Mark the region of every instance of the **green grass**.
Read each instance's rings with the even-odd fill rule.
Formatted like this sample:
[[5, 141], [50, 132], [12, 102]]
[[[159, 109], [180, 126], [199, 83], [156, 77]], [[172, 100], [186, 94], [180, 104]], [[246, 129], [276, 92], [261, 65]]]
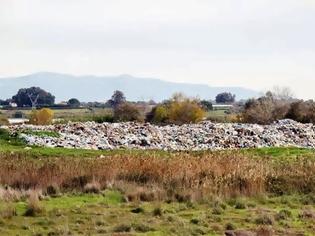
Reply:
[[46, 131], [42, 130], [38, 131], [34, 130], [24, 130], [23, 133], [29, 135], [41, 137], [53, 137], [57, 138], [61, 136], [60, 135], [58, 132], [50, 131]]
[[[17, 215], [10, 218], [0, 217], [0, 235], [31, 235], [35, 232], [45, 235], [62, 235], [69, 233], [76, 235], [111, 235], [116, 231], [130, 231], [134, 235], [223, 235], [226, 225], [232, 225], [237, 230], [248, 230], [253, 231], [261, 227], [259, 219], [266, 216], [273, 220], [272, 227], [276, 235], [287, 235], [286, 229], [292, 234], [303, 233], [307, 236], [314, 233], [314, 219], [300, 218], [304, 208], [314, 209], [315, 203], [304, 205], [302, 196], [296, 195], [292, 196], [266, 197], [263, 202], [258, 198], [245, 198], [241, 200], [247, 204], [245, 209], [238, 209], [228, 200], [221, 199], [221, 205], [224, 205], [219, 214], [214, 214], [213, 210], [217, 200], [200, 203], [174, 202], [170, 203], [160, 202], [137, 202], [125, 203], [120, 192], [107, 190], [98, 195], [88, 194], [76, 194], [44, 199], [40, 203], [44, 211], [34, 217], [23, 217], [26, 207], [26, 201], [13, 203], [13, 207], [16, 208]], [[288, 211], [292, 214], [285, 219], [276, 219], [277, 214], [282, 210]], [[7, 203], [0, 202], [0, 213], [6, 209]], [[161, 211], [161, 215], [156, 216], [152, 213], [158, 207]], [[142, 208], [141, 212], [133, 213], [134, 208]]]
[[[28, 150], [24, 149], [29, 146], [18, 138], [9, 136], [8, 132], [0, 128], [0, 153], [10, 153], [12, 152], [35, 158], [44, 157], [63, 157], [67, 156], [72, 157], [97, 157], [101, 155], [107, 156], [112, 155], [119, 155], [125, 154], [137, 156], [141, 155], [147, 156], [151, 155], [164, 157], [168, 157], [177, 152], [171, 152], [160, 150], [135, 150], [127, 149], [105, 150], [68, 149], [64, 148], [50, 148], [33, 146]], [[209, 153], [233, 153], [237, 152], [255, 158], [270, 158], [279, 162], [299, 160], [299, 157], [315, 158], [315, 150], [313, 149], [289, 147], [272, 147], [268, 148], [262, 148], [244, 149], [236, 150], [214, 151], [201, 151], [187, 152], [197, 156]], [[30, 134], [35, 135], [57, 137], [59, 134], [55, 132], [45, 131], [31, 131]], [[188, 153], [184, 151], [181, 153]]]
[[[313, 195], [290, 195], [276, 196], [268, 195], [227, 199], [218, 197], [212, 198], [198, 202], [172, 202], [168, 203], [163, 201], [145, 202], [125, 202], [123, 194], [117, 190], [109, 189], [97, 194], [85, 194], [73, 192], [69, 192], [57, 197], [45, 197], [40, 203], [44, 210], [34, 217], [23, 217], [27, 207], [26, 200], [11, 203], [0, 201], [0, 235], [65, 235], [70, 233], [74, 235], [112, 235], [116, 232], [127, 231], [132, 235], [223, 235], [227, 224], [238, 230], [247, 230], [254, 231], [261, 227], [260, 222], [266, 222], [269, 218], [273, 221], [271, 226], [275, 232], [274, 235], [285, 235], [302, 233], [307, 236], [314, 235], [315, 229], [314, 225], [315, 219], [300, 217], [305, 209], [309, 209], [315, 212], [315, 199]], [[35, 157], [34, 163], [47, 161], [56, 158], [94, 158], [102, 155], [106, 156], [125, 155], [137, 157], [146, 156], [171, 157], [174, 153], [178, 156], [178, 152], [135, 150], [110, 150], [106, 151], [54, 148], [33, 147], [26, 149], [27, 145], [17, 138], [9, 136], [7, 132], [0, 130], [0, 154], [19, 154], [28, 161]], [[262, 148], [260, 149], [250, 149], [219, 151], [213, 151], [213, 153], [235, 154], [235, 152], [254, 158], [264, 158], [280, 168], [284, 167], [287, 163], [314, 160], [315, 156], [315, 151], [311, 149], [293, 148]], [[291, 215], [283, 219], [277, 219], [278, 213], [289, 211]], [[208, 154], [212, 151], [200, 151], [202, 152], [188, 152], [196, 157]], [[17, 214], [10, 217], [5, 217], [9, 207], [15, 209]], [[136, 208], [141, 208], [141, 211], [131, 211]], [[153, 212], [160, 212], [158, 215]]]
[[[111, 113], [111, 109], [107, 108], [95, 108], [91, 110], [85, 108], [81, 108], [83, 109], [53, 109], [54, 115], [55, 118], [68, 119], [73, 119], [77, 118], [78, 120], [80, 119], [84, 119], [85, 117], [100, 116], [107, 115]], [[27, 110], [1, 110], [1, 113], [7, 117], [13, 117], [16, 112], [20, 112], [22, 113], [24, 117], [28, 117], [31, 113], [31, 109]]]

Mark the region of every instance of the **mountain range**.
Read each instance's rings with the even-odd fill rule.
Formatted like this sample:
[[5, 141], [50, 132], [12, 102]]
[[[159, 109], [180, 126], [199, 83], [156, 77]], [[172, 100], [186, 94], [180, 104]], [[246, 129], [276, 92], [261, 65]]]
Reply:
[[161, 101], [168, 98], [175, 92], [181, 92], [189, 96], [198, 97], [202, 99], [214, 99], [217, 94], [223, 92], [230, 92], [236, 95], [236, 99], [245, 99], [257, 96], [259, 93], [253, 90], [240, 87], [212, 87], [202, 84], [179, 83], [164, 81], [159, 79], [134, 77], [129, 75], [109, 76], [95, 76], [91, 75], [79, 76], [57, 73], [43, 72], [23, 76], [6, 78], [0, 78], [0, 99], [5, 99], [10, 98], [17, 93], [20, 88], [25, 88], [35, 86], [39, 87], [51, 93], [56, 97], [56, 101], [66, 101], [71, 98], [76, 98], [82, 101], [98, 101], [103, 102], [108, 100], [115, 90], [121, 90], [125, 95], [127, 99], [131, 101], [148, 100], [152, 99], [156, 101]]

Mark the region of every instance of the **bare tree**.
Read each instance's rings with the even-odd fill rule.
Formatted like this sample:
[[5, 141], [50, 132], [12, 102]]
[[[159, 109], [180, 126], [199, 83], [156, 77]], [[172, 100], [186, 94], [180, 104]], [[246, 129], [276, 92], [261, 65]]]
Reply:
[[36, 97], [31, 94], [27, 93], [29, 94], [27, 94], [30, 100], [32, 105], [32, 109], [35, 110], [36, 110], [38, 98], [39, 98], [39, 94], [38, 93]]

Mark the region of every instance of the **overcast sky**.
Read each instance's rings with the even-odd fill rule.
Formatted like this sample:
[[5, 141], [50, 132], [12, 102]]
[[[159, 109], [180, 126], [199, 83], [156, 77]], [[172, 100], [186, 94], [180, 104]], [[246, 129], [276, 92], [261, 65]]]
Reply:
[[21, 75], [41, 71], [59, 72], [80, 75], [84, 74], [109, 75], [129, 74], [136, 76], [153, 77], [171, 81], [197, 83], [203, 83], [213, 86], [243, 86], [261, 91], [276, 86], [290, 86], [298, 97], [315, 99], [315, 0], [0, 0], [0, 77]]

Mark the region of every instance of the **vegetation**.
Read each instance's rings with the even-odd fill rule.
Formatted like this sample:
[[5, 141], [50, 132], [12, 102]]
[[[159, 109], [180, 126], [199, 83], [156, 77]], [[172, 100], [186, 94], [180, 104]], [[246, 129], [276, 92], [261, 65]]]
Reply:
[[218, 94], [215, 99], [216, 101], [216, 103], [220, 103], [227, 104], [234, 103], [235, 101], [236, 96], [231, 94], [232, 93], [224, 92], [219, 94]]
[[114, 117], [113, 115], [114, 121], [120, 122], [123, 121], [143, 121], [144, 119], [142, 114], [138, 107], [136, 105], [129, 103], [125, 102], [117, 106], [115, 106], [114, 111]]
[[0, 125], [8, 125], [9, 123], [8, 119], [6, 117], [0, 113]]
[[46, 130], [41, 131], [29, 130], [24, 130], [23, 133], [26, 134], [34, 136], [43, 137], [60, 137], [60, 134], [56, 132], [52, 131], [44, 131]]
[[32, 235], [34, 231], [38, 234], [49, 235], [80, 234], [85, 235], [125, 233], [148, 235], [223, 235], [225, 230], [245, 230], [263, 235], [294, 235], [299, 234], [310, 235], [314, 232], [315, 208], [315, 200], [313, 196], [315, 192], [315, 151], [310, 149], [284, 148], [248, 149], [235, 151], [173, 152], [136, 150], [99, 151], [33, 147], [29, 149], [16, 137], [11, 137], [6, 130], [0, 130], [0, 235]]
[[286, 117], [303, 123], [314, 123], [315, 125], [315, 102], [311, 100], [309, 101], [304, 101], [301, 100], [294, 102], [291, 104], [287, 114]]
[[54, 114], [52, 110], [47, 108], [44, 108], [40, 110], [33, 110], [30, 116], [29, 122], [30, 124], [39, 125], [47, 125], [51, 124], [54, 116]]
[[195, 123], [201, 121], [205, 116], [205, 112], [197, 99], [186, 98], [183, 94], [175, 94], [171, 99], [167, 101], [162, 104], [155, 107], [151, 113], [147, 118], [150, 121], [157, 123], [170, 123], [174, 124]]
[[70, 106], [72, 108], [78, 108], [80, 105], [80, 101], [79, 100], [75, 98], [73, 98], [69, 99], [69, 101], [67, 102], [68, 106]]
[[211, 101], [205, 100], [201, 100], [200, 103], [201, 107], [206, 111], [210, 111], [213, 110], [213, 105]]
[[40, 106], [48, 106], [53, 105], [55, 101], [55, 97], [53, 95], [38, 87], [32, 87], [30, 88], [26, 88], [20, 89], [16, 95], [12, 97], [12, 101], [16, 103], [19, 107], [23, 107], [26, 106], [30, 107], [34, 104], [32, 104], [32, 100], [35, 101], [36, 99], [36, 104]]
[[251, 123], [265, 124], [269, 124], [277, 120], [287, 118], [295, 120], [299, 122], [306, 123], [315, 123], [315, 102], [311, 100], [307, 101], [293, 99], [290, 95], [286, 95], [286, 91], [285, 90], [285, 94], [281, 93], [272, 92], [268, 92], [263, 96], [257, 99], [251, 99], [247, 101], [244, 108], [243, 117], [243, 121]]
[[245, 109], [243, 115], [244, 120], [245, 122], [262, 124], [269, 124], [273, 122], [274, 121], [285, 118], [287, 113], [289, 109], [289, 104], [287, 100], [280, 99], [275, 96], [271, 92], [267, 92], [266, 95], [257, 99], [250, 99], [245, 105]]
[[107, 101], [107, 103], [110, 107], [115, 108], [122, 104], [126, 102], [126, 100], [125, 96], [122, 91], [116, 90], [112, 96], [110, 100]]

